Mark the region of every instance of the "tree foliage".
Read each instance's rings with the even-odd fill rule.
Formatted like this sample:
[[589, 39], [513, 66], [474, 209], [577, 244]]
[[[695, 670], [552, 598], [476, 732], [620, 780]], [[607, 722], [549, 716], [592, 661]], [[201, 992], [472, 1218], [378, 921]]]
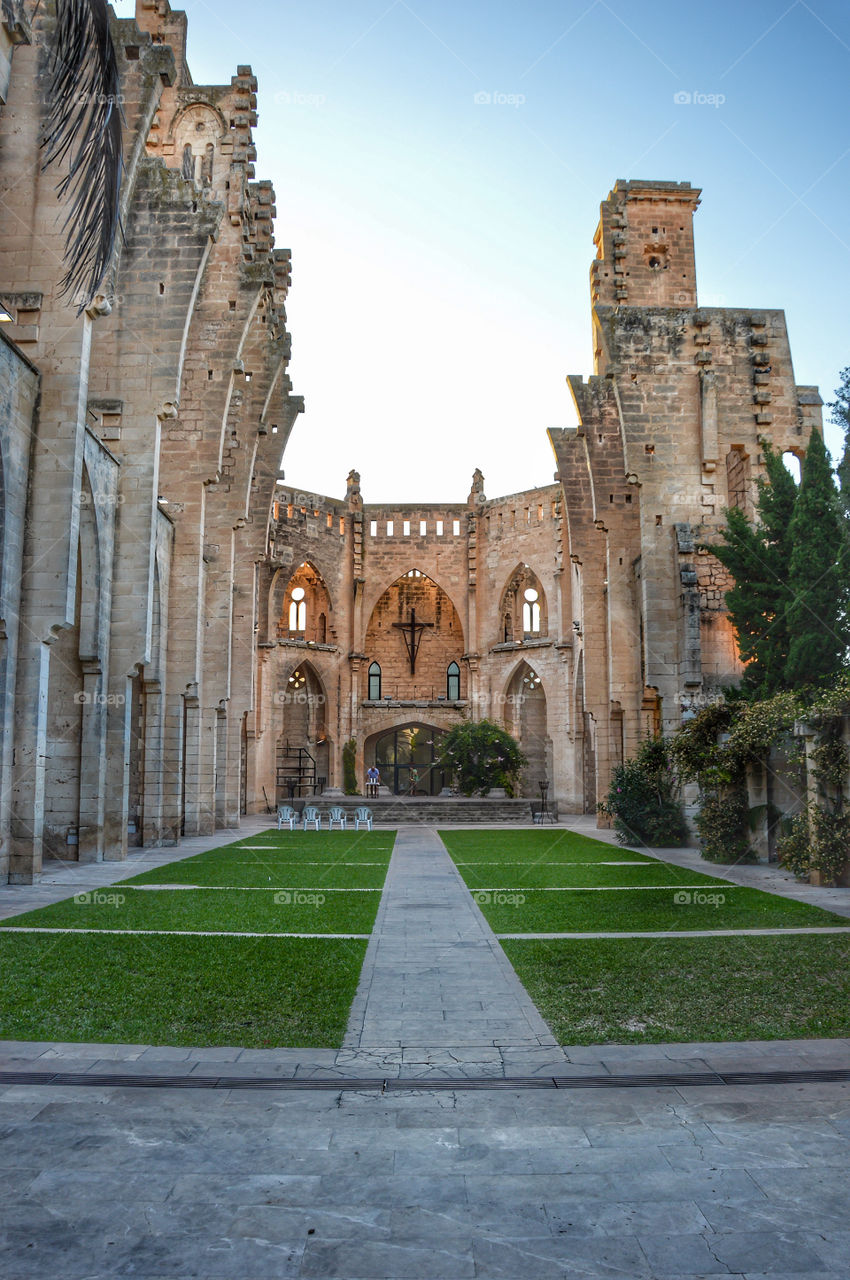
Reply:
[[758, 480], [757, 523], [751, 523], [740, 507], [726, 510], [726, 526], [722, 533], [723, 542], [711, 547], [712, 552], [734, 577], [735, 585], [726, 595], [727, 608], [737, 635], [740, 655], [747, 667], [743, 683], [749, 696], [767, 696], [783, 686], [790, 644], [787, 615], [791, 600], [788, 579], [788, 569], [791, 553], [791, 523], [797, 496], [797, 485], [779, 455], [765, 444], [764, 453], [767, 478]]
[[800, 489], [789, 525], [791, 553], [788, 571], [788, 598], [785, 613], [790, 640], [784, 682], [789, 688], [825, 684], [842, 670], [847, 650], [847, 617], [848, 595], [846, 541], [828, 454], [820, 433], [813, 430], [803, 465]]
[[842, 455], [837, 468], [837, 474], [839, 485], [839, 503], [846, 521], [850, 522], [850, 366], [846, 366], [840, 373], [840, 383], [835, 393], [835, 400], [826, 405], [830, 412], [830, 421], [844, 430], [844, 443]]
[[463, 722], [448, 732], [442, 740], [438, 767], [451, 776], [463, 795], [486, 794], [493, 788], [505, 788], [509, 795], [515, 793], [520, 772], [526, 760], [516, 740], [502, 728], [487, 720]]

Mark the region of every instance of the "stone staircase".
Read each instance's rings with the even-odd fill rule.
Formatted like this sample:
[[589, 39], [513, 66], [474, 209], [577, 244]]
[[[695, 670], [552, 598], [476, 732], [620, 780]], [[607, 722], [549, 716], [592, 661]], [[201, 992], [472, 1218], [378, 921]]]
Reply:
[[321, 795], [305, 801], [296, 800], [292, 806], [300, 813], [305, 803], [315, 805], [324, 816], [331, 807], [338, 805], [343, 808], [352, 824], [355, 809], [360, 806], [367, 806], [372, 812], [375, 822], [383, 825], [424, 824], [422, 825], [493, 823], [513, 823], [530, 825], [535, 811], [539, 810], [540, 801], [527, 798], [515, 799], [476, 797], [414, 797], [380, 796], [376, 799], [367, 799], [361, 796], [339, 796]]

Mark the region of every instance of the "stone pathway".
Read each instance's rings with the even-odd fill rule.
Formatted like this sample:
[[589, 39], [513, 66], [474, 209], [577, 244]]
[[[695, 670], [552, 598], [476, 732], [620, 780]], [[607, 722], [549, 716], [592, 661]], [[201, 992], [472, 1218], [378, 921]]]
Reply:
[[431, 1066], [463, 1064], [469, 1070], [480, 1064], [502, 1062], [501, 1048], [516, 1050], [556, 1046], [556, 1041], [520, 983], [434, 829], [408, 826], [398, 832], [373, 935], [366, 955], [360, 984], [353, 1006], [339, 1064], [379, 1070], [383, 1064], [405, 1054]]

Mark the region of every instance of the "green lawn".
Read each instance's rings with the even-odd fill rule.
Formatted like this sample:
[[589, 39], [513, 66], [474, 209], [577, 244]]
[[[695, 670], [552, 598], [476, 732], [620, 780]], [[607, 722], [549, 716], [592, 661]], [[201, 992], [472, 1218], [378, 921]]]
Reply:
[[[340, 1047], [367, 946], [366, 939], [182, 936], [179, 931], [221, 931], [225, 933], [371, 933], [394, 840], [394, 832], [269, 832], [143, 873], [129, 880], [6, 920], [0, 930], [0, 1038], [191, 1045], [299, 1046]], [[9, 926], [102, 930], [177, 930], [171, 934], [25, 934], [8, 932]], [[143, 885], [199, 885], [192, 889], [142, 889]]]
[[[638, 865], [617, 865], [617, 850], [609, 844], [567, 832], [530, 831], [516, 832], [442, 831], [441, 837], [490, 925], [497, 934], [515, 933], [673, 931], [850, 925], [850, 920], [818, 908], [645, 857]], [[585, 866], [565, 860], [564, 854], [580, 848]]]
[[202, 1046], [340, 1046], [367, 946], [365, 941], [173, 936], [23, 935], [0, 934], [0, 1038]]
[[282, 933], [371, 933], [380, 897], [380, 891], [309, 890], [305, 889], [265, 890], [217, 889], [148, 891], [120, 885], [90, 894], [86, 894], [0, 922], [0, 927], [18, 926], [110, 930], [162, 930]]
[[753, 889], [711, 884], [697, 890], [656, 889], [528, 891], [521, 886], [496, 892], [475, 889], [475, 899], [496, 934], [503, 933], [675, 931], [840, 925], [850, 927], [850, 920], [810, 905], [785, 899]]
[[[819, 936], [574, 939], [504, 939], [503, 946], [519, 977], [561, 1044], [704, 1041], [845, 1036], [850, 1033], [850, 936]], [[620, 932], [804, 926], [850, 925], [848, 919], [802, 903], [730, 883], [571, 833], [444, 831], [440, 835], [496, 934], [548, 932]]]
[[548, 864], [583, 862], [657, 862], [649, 856], [629, 849], [620, 848], [574, 832], [551, 828], [528, 830], [440, 830], [439, 835], [458, 865], [479, 862], [544, 862]]
[[382, 888], [394, 841], [394, 832], [278, 832], [274, 830], [145, 872], [122, 883], [129, 884], [180, 884], [256, 887], [293, 887]]
[[524, 890], [545, 887], [581, 888], [586, 887], [605, 887], [614, 884], [633, 887], [689, 885], [712, 889], [726, 885], [727, 881], [668, 864], [660, 864], [653, 861], [632, 865], [608, 866], [600, 862], [584, 865], [573, 863], [526, 863], [518, 864], [477, 862], [457, 865], [467, 885], [473, 889], [520, 888]]
[[561, 1044], [706, 1041], [845, 1037], [850, 1035], [850, 937], [798, 935], [790, 937], [525, 941], [507, 940], [502, 944], [519, 977]]

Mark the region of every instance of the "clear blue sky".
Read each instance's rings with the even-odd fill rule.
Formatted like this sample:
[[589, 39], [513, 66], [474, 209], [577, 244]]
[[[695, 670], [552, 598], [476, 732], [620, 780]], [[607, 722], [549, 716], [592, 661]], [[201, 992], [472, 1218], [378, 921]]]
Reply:
[[[277, 244], [293, 250], [293, 280], [288, 312], [293, 339], [292, 380], [308, 403], [283, 460], [289, 481], [339, 495], [350, 466], [360, 468], [365, 500], [464, 500], [474, 466], [482, 467], [489, 497], [552, 480], [553, 461], [544, 430], [575, 422], [564, 375], [591, 372], [588, 278], [599, 203], [618, 177], [688, 180], [704, 190], [696, 225], [699, 294], [703, 305], [785, 308], [798, 383], [817, 383], [828, 401], [850, 356], [847, 315], [850, 292], [850, 137], [847, 90], [850, 79], [850, 6], [846, 0], [718, 0], [707, 6], [668, 0], [589, 0], [453, 3], [449, 0], [242, 0], [187, 0], [190, 63], [196, 83], [226, 83], [238, 63], [250, 63], [260, 81], [257, 176], [273, 179], [277, 195]], [[676, 103], [677, 93], [713, 97], [715, 102]], [[834, 452], [841, 440], [834, 427], [826, 435]]]

